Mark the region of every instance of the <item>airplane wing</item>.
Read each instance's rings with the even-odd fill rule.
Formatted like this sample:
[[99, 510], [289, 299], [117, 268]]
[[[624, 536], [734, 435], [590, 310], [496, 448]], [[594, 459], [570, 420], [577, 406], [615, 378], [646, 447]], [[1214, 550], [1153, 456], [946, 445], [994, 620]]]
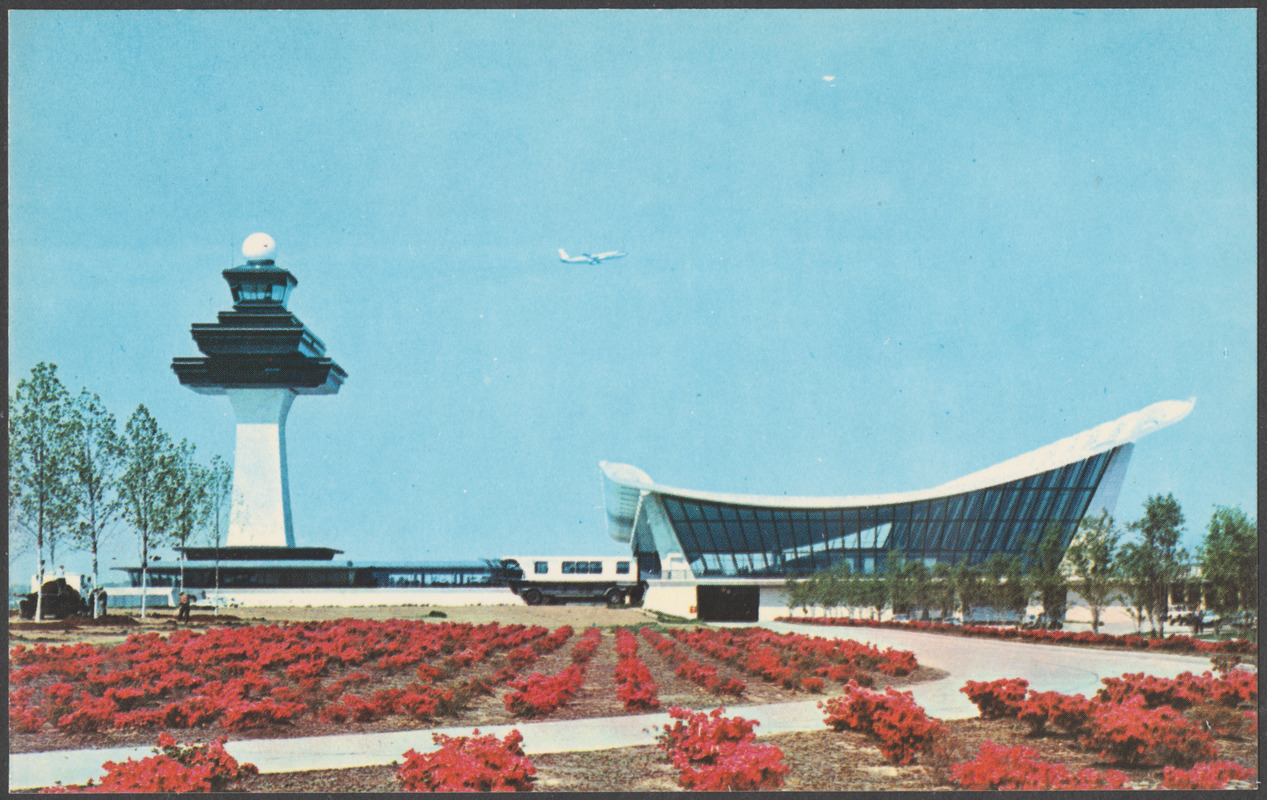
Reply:
[[602, 260], [617, 258], [627, 255], [626, 253], [617, 251], [611, 251], [609, 252], [596, 254], [592, 256], [593, 259]]

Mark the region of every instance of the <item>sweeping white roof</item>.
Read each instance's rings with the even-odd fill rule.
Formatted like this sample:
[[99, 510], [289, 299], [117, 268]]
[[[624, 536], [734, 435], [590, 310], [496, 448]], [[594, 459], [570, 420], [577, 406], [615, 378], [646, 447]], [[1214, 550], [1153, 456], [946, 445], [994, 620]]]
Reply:
[[[740, 505], [776, 507], [826, 508], [899, 504], [973, 491], [1010, 482], [1083, 460], [1127, 443], [1179, 421], [1188, 415], [1194, 407], [1195, 397], [1185, 401], [1161, 401], [1140, 410], [995, 465], [929, 489], [898, 493], [828, 497], [799, 497], [737, 494], [688, 490], [657, 484], [642, 470], [627, 464], [600, 462], [600, 467], [607, 479], [622, 489], [653, 492], [692, 499]], [[637, 499], [623, 497], [627, 492], [618, 490], [619, 500]]]

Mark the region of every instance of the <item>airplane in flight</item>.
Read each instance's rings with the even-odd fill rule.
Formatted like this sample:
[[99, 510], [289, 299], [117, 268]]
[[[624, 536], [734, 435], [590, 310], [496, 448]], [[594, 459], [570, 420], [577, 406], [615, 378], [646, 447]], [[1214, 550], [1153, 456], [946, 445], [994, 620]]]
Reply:
[[569, 256], [564, 249], [558, 249], [562, 262], [571, 263], [582, 263], [599, 264], [601, 261], [623, 257], [627, 253], [616, 251], [612, 251], [595, 254], [591, 254], [585, 253], [579, 256]]

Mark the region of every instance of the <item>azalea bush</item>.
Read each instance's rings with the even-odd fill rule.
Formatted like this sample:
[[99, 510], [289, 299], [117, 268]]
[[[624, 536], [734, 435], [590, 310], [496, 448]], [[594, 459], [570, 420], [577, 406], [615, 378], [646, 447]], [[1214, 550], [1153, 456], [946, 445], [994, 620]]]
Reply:
[[550, 676], [533, 673], [522, 679], [512, 679], [507, 683], [511, 689], [503, 698], [504, 704], [509, 711], [517, 716], [532, 717], [544, 716], [565, 703], [578, 691], [584, 682], [585, 672], [582, 666], [572, 665]]
[[927, 716], [922, 707], [915, 703], [910, 692], [900, 692], [890, 687], [883, 693], [868, 690], [854, 683], [846, 684], [844, 695], [818, 702], [818, 707], [826, 712], [824, 722], [837, 731], [848, 729], [866, 733], [877, 739], [882, 753], [892, 764], [910, 764], [919, 753], [929, 751], [937, 740], [945, 735], [947, 729], [939, 720]]
[[1164, 706], [1153, 709], [1146, 708], [1142, 697], [1134, 696], [1120, 704], [1098, 704], [1092, 711], [1085, 735], [1079, 739], [1082, 745], [1114, 763], [1126, 765], [1146, 764], [1189, 767], [1200, 761], [1208, 761], [1216, 758], [1217, 750], [1209, 734], [1171, 708]]
[[1080, 694], [1068, 695], [1052, 691], [1039, 693], [1031, 690], [1028, 696], [1021, 702], [1017, 711], [1017, 718], [1029, 727], [1031, 735], [1039, 735], [1049, 723], [1067, 733], [1074, 734], [1083, 731], [1089, 723], [1094, 701], [1089, 700]]
[[1163, 769], [1162, 788], [1174, 790], [1192, 790], [1199, 791], [1224, 789], [1229, 780], [1239, 780], [1246, 781], [1256, 779], [1256, 772], [1233, 762], [1223, 761], [1211, 761], [1196, 764], [1192, 769], [1184, 770], [1168, 766]]
[[754, 726], [759, 723], [738, 717], [726, 718], [722, 707], [708, 713], [694, 712], [675, 706], [668, 711], [673, 724], [664, 726], [663, 731], [657, 738], [657, 746], [666, 753], [677, 770], [679, 784], [685, 789], [718, 791], [722, 790], [749, 791], [781, 788], [789, 769], [783, 762], [783, 752], [774, 746], [755, 744]]
[[480, 735], [476, 728], [470, 737], [433, 734], [433, 739], [440, 747], [431, 753], [421, 754], [412, 749], [403, 754], [405, 761], [397, 770], [397, 778], [404, 790], [412, 792], [459, 791], [464, 792], [531, 791], [536, 770], [521, 748], [523, 738], [518, 730], [512, 730], [500, 741], [495, 735]]
[[615, 648], [619, 659], [614, 675], [617, 686], [616, 694], [627, 710], [651, 710], [659, 707], [658, 688], [645, 664], [637, 655], [638, 645], [637, 638], [626, 629], [617, 629], [615, 633]]
[[954, 765], [951, 770], [952, 779], [962, 788], [972, 790], [1101, 790], [1129, 788], [1127, 775], [1115, 770], [1100, 771], [1084, 769], [1072, 774], [1065, 765], [1040, 761], [1033, 749], [1024, 746], [1004, 747], [987, 740], [981, 746], [976, 757], [969, 761]]
[[996, 719], [1016, 716], [1027, 694], [1028, 681], [1018, 678], [1005, 678], [997, 680], [982, 682], [968, 680], [960, 690], [978, 707], [982, 718], [989, 719]]
[[242, 782], [259, 773], [253, 764], [238, 762], [223, 749], [223, 739], [218, 739], [209, 744], [197, 745], [182, 745], [168, 734], [160, 734], [154, 755], [138, 761], [130, 759], [122, 763], [109, 761], [104, 764], [106, 775], [98, 782], [91, 780], [83, 787], [52, 787], [44, 791], [63, 792], [92, 792], [128, 794], [169, 792], [173, 793], [243, 791]]

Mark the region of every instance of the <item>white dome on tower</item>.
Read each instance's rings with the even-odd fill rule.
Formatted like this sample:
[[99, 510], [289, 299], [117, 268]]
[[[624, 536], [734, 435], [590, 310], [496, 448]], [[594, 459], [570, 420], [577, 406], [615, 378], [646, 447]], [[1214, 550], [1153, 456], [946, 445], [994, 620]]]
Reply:
[[258, 232], [250, 235], [244, 240], [242, 247], [242, 254], [250, 261], [274, 260], [276, 256], [276, 244], [272, 237], [265, 233]]

